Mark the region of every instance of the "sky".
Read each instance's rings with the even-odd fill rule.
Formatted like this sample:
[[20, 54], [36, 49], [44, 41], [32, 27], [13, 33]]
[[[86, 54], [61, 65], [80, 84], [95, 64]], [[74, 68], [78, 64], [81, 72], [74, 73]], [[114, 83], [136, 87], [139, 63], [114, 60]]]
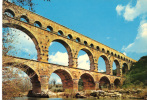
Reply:
[[[35, 13], [36, 13], [51, 20], [67, 27], [90, 38], [95, 40], [116, 50], [124, 54], [133, 59], [138, 60], [143, 56], [147, 55], [147, 4], [147, 0], [52, 0], [49, 2], [42, 0], [33, 0], [37, 5], [34, 6]], [[37, 60], [37, 52], [34, 44], [30, 38], [24, 33], [18, 30], [10, 29], [15, 36], [17, 47], [15, 44], [15, 49], [9, 52], [11, 55], [13, 51], [14, 56], [22, 57], [24, 58]], [[49, 48], [49, 62], [52, 63], [59, 64], [67, 66], [68, 64], [68, 57], [67, 52], [63, 45], [54, 41]], [[78, 68], [89, 70], [90, 63], [87, 55], [84, 51], [80, 51], [78, 57]], [[102, 58], [99, 58], [98, 65], [99, 72], [103, 72], [106, 70], [104, 62]], [[52, 74], [50, 81], [54, 77], [58, 83], [62, 83], [60, 79], [56, 74]], [[113, 69], [117, 69], [114, 63], [113, 65]]]

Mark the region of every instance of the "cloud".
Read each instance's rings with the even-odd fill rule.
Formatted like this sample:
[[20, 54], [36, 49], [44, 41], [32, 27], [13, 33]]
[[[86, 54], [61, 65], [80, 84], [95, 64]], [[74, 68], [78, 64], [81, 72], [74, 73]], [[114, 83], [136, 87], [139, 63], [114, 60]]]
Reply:
[[103, 66], [102, 68], [98, 68], [98, 72], [105, 72], [106, 70], [106, 68], [105, 70]]
[[126, 57], [127, 54], [124, 52], [123, 53]]
[[53, 42], [51, 42], [50, 45], [51, 47], [53, 44]]
[[90, 63], [89, 58], [87, 54], [85, 54], [78, 57], [78, 68], [89, 70], [90, 68]]
[[137, 0], [137, 2], [135, 6], [133, 7], [132, 8], [131, 2], [125, 6], [119, 5], [117, 5], [116, 10], [118, 15], [122, 15], [123, 13], [123, 18], [124, 16], [125, 20], [130, 21], [132, 21], [139, 16], [142, 16], [143, 18], [144, 14], [147, 14], [147, 0]]
[[110, 39], [110, 37], [106, 37], [106, 39]]
[[127, 46], [125, 48], [125, 45], [122, 49], [123, 51], [128, 52], [142, 53], [146, 53], [147, 51], [147, 20], [142, 20], [144, 21], [141, 21], [138, 31], [137, 37], [136, 38], [133, 43], [131, 43]]
[[121, 15], [123, 10], [124, 10], [125, 7], [121, 5], [118, 5], [116, 8], [116, 10], [119, 16], [120, 15]]
[[59, 84], [60, 83], [62, 83], [61, 80], [62, 79], [58, 79], [55, 81]]
[[57, 53], [50, 55], [49, 56], [49, 62], [52, 63], [63, 65], [68, 66], [68, 54], [66, 52], [64, 53], [58, 51]]
[[104, 72], [104, 70], [100, 70], [97, 72]]
[[146, 21], [147, 15], [147, 0], [137, 0], [137, 2], [135, 6], [133, 7], [131, 4], [131, 2], [126, 5], [127, 6], [117, 5], [116, 10], [118, 15], [122, 15], [123, 16], [125, 20], [129, 21], [133, 21], [135, 18], [139, 17], [141, 20], [140, 24], [138, 28], [138, 33], [136, 37], [132, 43], [128, 44], [128, 46], [123, 46], [122, 51], [129, 52], [142, 53], [146, 53], [147, 51], [147, 19]]

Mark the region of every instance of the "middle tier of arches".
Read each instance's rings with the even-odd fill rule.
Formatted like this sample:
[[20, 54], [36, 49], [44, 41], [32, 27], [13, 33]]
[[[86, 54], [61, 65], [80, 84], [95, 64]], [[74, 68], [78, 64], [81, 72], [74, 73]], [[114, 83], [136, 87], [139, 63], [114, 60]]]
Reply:
[[[38, 60], [38, 61], [47, 62], [48, 62], [49, 55], [48, 54], [48, 48], [49, 48], [51, 43], [55, 41], [60, 43], [66, 48], [68, 55], [68, 66], [71, 67], [77, 68], [77, 60], [79, 51], [81, 50], [85, 51], [88, 55], [90, 60], [90, 71], [98, 71], [98, 61], [99, 57], [102, 57], [104, 59], [106, 66], [106, 74], [112, 75], [113, 74], [112, 69], [112, 65], [114, 60], [119, 69], [117, 69], [119, 73], [117, 76], [121, 76], [122, 75], [121, 72], [122, 72], [121, 70], [124, 62], [125, 63], [126, 63], [128, 67], [126, 68], [130, 69], [129, 68], [130, 63], [112, 55], [108, 53], [105, 53], [105, 52], [104, 48], [102, 51], [98, 49], [91, 48], [83, 44], [81, 44], [75, 41], [70, 41], [72, 40], [68, 39], [73, 37], [71, 36], [68, 37], [70, 38], [63, 37], [65, 36], [60, 36], [57, 34], [51, 33], [53, 32], [45, 31], [43, 30], [35, 27], [31, 27], [26, 23], [22, 23], [19, 26], [20, 22], [13, 19], [9, 19], [11, 20], [11, 25], [10, 22], [7, 20], [3, 20], [3, 27], [10, 27], [18, 29], [24, 31], [27, 35], [31, 36], [30, 37], [33, 41], [37, 50]], [[77, 41], [80, 41], [78, 38]], [[93, 45], [90, 46], [93, 47]], [[21, 28], [24, 27], [23, 29]], [[61, 32], [60, 33], [61, 35]]]

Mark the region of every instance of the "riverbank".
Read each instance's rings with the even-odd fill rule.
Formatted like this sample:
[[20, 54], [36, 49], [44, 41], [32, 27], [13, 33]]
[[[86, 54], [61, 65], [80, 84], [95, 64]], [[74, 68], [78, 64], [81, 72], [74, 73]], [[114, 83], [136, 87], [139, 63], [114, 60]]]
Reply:
[[59, 93], [50, 92], [50, 98], [83, 98], [94, 99], [92, 98], [101, 99], [111, 98], [120, 99], [118, 98], [127, 99], [142, 99], [147, 100], [147, 91], [146, 89], [138, 90], [140, 89], [136, 90], [126, 90], [120, 89], [122, 90], [104, 90], [106, 91], [100, 90], [91, 90], [81, 91], [76, 93], [72, 92], [71, 93], [67, 92], [57, 92]]
[[[147, 100], [147, 89], [139, 89], [135, 90], [131, 89], [133, 90], [128, 89], [128, 90], [121, 89], [119, 90], [104, 90], [106, 91], [102, 90], [91, 90], [81, 91], [76, 93], [72, 92], [52, 92], [50, 91], [48, 92], [49, 98], [53, 98], [50, 100], [54, 100], [56, 98], [62, 98], [61, 100], [71, 99], [72, 98], [73, 100], [77, 100], [82, 98], [84, 100], [89, 100], [89, 99], [93, 100], [98, 99], [103, 100], [101, 99], [109, 100], [107, 99], [112, 100], [116, 99], [125, 100], [132, 100], [134, 99]], [[27, 96], [27, 92], [23, 93], [22, 93], [17, 97], [20, 98], [22, 97], [22, 98]], [[45, 99], [42, 98], [41, 100], [43, 99], [44, 100], [48, 100], [47, 98]]]

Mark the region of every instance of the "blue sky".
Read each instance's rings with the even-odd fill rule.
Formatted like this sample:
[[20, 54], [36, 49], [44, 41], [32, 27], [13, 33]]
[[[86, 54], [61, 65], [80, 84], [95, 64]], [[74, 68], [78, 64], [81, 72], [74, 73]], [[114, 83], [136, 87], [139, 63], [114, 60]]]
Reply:
[[[120, 52], [124, 53], [128, 56], [136, 60], [139, 60], [139, 58], [145, 55], [147, 55], [147, 5], [147, 0], [52, 0], [49, 2], [42, 0], [34, 0], [34, 3], [38, 3], [37, 4], [34, 8], [36, 13], [40, 15], [58, 23], [78, 32], [93, 39], [114, 49]], [[57, 43], [52, 43], [52, 44], [49, 48], [49, 53], [50, 57], [49, 62], [54, 63], [65, 65], [67, 65], [68, 59], [67, 52], [66, 50], [61, 44]], [[20, 53], [15, 56], [23, 57], [31, 59], [36, 59], [37, 56], [33, 42], [29, 39], [29, 42], [28, 39], [29, 37], [25, 36], [25, 32], [23, 36], [21, 33], [22, 38], [26, 41], [25, 43], [20, 40], [20, 44], [23, 49], [21, 51], [19, 47]], [[86, 58], [86, 53], [80, 51], [79, 56], [81, 59], [85, 58], [85, 60], [79, 60], [79, 61], [81, 65], [79, 68], [88, 69], [89, 65], [88, 55]], [[99, 63], [99, 71], [105, 71], [105, 64], [102, 58], [100, 58]], [[62, 62], [61, 59], [64, 58], [59, 56], [63, 55], [65, 59]], [[21, 32], [14, 32], [18, 34]], [[57, 76], [56, 75], [56, 80], [58, 80]], [[115, 70], [115, 63], [114, 65], [113, 64]], [[54, 73], [53, 76], [55, 75]]]

